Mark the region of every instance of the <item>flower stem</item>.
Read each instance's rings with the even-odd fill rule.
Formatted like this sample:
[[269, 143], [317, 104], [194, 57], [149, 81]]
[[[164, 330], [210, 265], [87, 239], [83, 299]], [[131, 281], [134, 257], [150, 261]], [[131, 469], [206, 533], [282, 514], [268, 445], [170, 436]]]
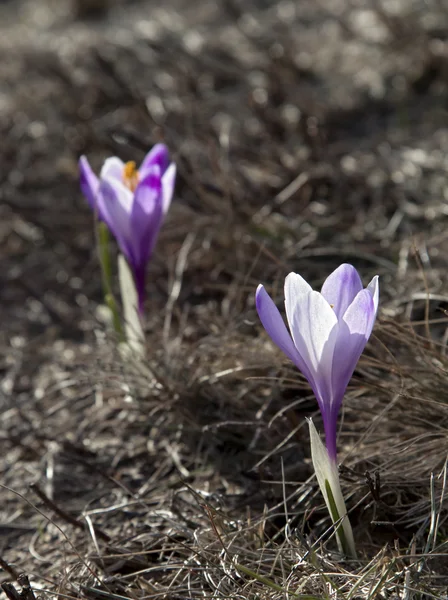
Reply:
[[111, 311], [113, 326], [121, 342], [123, 339], [123, 333], [118, 306], [112, 291], [112, 268], [110, 252], [110, 233], [104, 222], [98, 222], [97, 229], [98, 251], [102, 276], [102, 284], [105, 303]]

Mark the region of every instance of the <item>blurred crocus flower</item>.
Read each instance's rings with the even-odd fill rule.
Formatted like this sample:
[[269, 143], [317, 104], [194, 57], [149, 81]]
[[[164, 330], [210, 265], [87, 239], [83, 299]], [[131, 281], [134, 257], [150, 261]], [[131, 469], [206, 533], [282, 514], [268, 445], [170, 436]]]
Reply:
[[259, 285], [256, 294], [256, 307], [263, 326], [274, 342], [294, 363], [307, 379], [317, 399], [323, 418], [328, 455], [334, 463], [337, 459], [336, 439], [337, 435], [337, 418], [346, 389], [360, 356], [370, 336], [376, 317], [379, 297], [378, 276], [374, 277], [364, 290], [359, 274], [352, 265], [342, 264], [324, 282], [321, 292], [314, 291], [299, 274], [290, 273], [285, 280], [285, 307], [291, 335], [287, 330], [279, 311], [263, 286]]
[[170, 163], [168, 149], [164, 144], [156, 144], [145, 158], [138, 170], [134, 161], [125, 163], [116, 157], [107, 158], [98, 177], [93, 172], [86, 157], [82, 156], [79, 161], [81, 190], [100, 221], [104, 222], [116, 239], [121, 251], [126, 258], [133, 273], [138, 297], [138, 309], [142, 314], [145, 295], [145, 272], [157, 239], [158, 233], [171, 203], [175, 182], [176, 168], [174, 163]]

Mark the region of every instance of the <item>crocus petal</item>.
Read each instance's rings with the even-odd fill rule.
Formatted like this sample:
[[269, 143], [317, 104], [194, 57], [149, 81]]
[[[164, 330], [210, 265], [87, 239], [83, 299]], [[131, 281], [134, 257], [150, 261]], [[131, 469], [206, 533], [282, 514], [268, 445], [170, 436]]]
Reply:
[[132, 258], [129, 263], [133, 271], [138, 298], [138, 307], [141, 314], [143, 311], [145, 296], [146, 267], [156, 242], [158, 233], [163, 220], [162, 205], [162, 186], [159, 167], [155, 166], [145, 179], [140, 182], [136, 189], [130, 219], [130, 228], [132, 232]]
[[328, 277], [323, 284], [321, 292], [323, 296], [332, 307], [338, 319], [345, 313], [348, 307], [353, 301], [355, 297], [363, 288], [360, 277], [357, 271], [352, 265], [347, 264], [343, 264], [332, 273]]
[[[82, 193], [86, 198], [93, 211], [97, 210], [97, 199], [99, 187], [99, 180], [91, 168], [86, 156], [81, 156], [79, 160], [80, 178], [80, 185]], [[100, 219], [101, 215], [99, 215]]]
[[151, 169], [154, 165], [158, 165], [162, 174], [166, 171], [169, 165], [169, 152], [167, 146], [163, 144], [159, 143], [154, 146], [148, 153], [143, 160], [139, 170], [142, 179], [146, 177], [148, 169]]
[[125, 166], [122, 160], [117, 157], [111, 157], [106, 159], [102, 167], [100, 174], [100, 179], [105, 179], [114, 180], [119, 182], [123, 182], [124, 166]]
[[326, 443], [328, 451], [331, 456], [336, 456], [337, 419], [346, 389], [361, 354], [369, 338], [375, 319], [374, 303], [370, 292], [366, 289], [359, 292], [338, 323], [338, 335], [334, 350], [329, 399], [322, 412], [326, 437]]
[[137, 262], [146, 264], [154, 247], [160, 227], [162, 223], [162, 184], [159, 167], [155, 166], [139, 184], [136, 189], [130, 218], [130, 222], [133, 235], [135, 258]]
[[343, 316], [341, 321], [346, 324], [349, 329], [350, 335], [363, 335], [366, 343], [370, 336], [375, 320], [376, 315], [375, 304], [370, 290], [364, 289], [359, 292]]
[[124, 255], [125, 255], [131, 263], [134, 259], [133, 255], [132, 240], [133, 236], [130, 223], [130, 207], [132, 204], [133, 196], [131, 191], [123, 185], [118, 185], [114, 182], [107, 180], [100, 181], [100, 188], [98, 196], [98, 207], [108, 227], [116, 239]]
[[285, 304], [287, 317], [294, 343], [300, 355], [312, 373], [317, 373], [321, 376], [331, 371], [331, 365], [337, 327], [337, 319], [333, 310], [320, 293], [314, 291], [301, 276], [290, 272], [285, 281]]
[[[116, 180], [112, 178], [100, 178], [100, 191], [102, 188], [103, 183], [107, 183], [108, 186], [112, 187], [115, 191], [116, 197], [125, 213], [129, 215], [131, 214], [134, 198], [134, 193], [121, 181]], [[107, 211], [108, 207], [104, 199], [99, 199], [98, 202], [100, 203], [102, 210]]]
[[333, 373], [333, 403], [332, 410], [336, 418], [346, 389], [360, 356], [364, 349], [372, 330], [376, 316], [373, 297], [368, 289], [359, 292], [339, 323], [339, 334], [334, 354]]
[[173, 195], [175, 185], [176, 173], [177, 169], [175, 164], [171, 163], [170, 165], [163, 174], [162, 179], [163, 200], [162, 204], [162, 208], [164, 216], [166, 215], [169, 209]]
[[273, 341], [299, 369], [308, 380], [313, 388], [314, 382], [310, 372], [296, 348], [277, 307], [265, 289], [263, 285], [260, 284], [257, 289], [255, 298], [257, 311], [261, 321], [266, 331]]

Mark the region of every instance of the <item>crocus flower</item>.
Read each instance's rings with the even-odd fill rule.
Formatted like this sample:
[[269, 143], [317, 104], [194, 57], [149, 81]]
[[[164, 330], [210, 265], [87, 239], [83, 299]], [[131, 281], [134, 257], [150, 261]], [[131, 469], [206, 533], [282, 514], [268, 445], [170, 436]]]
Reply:
[[350, 264], [342, 264], [324, 282], [321, 292], [313, 291], [309, 284], [298, 274], [290, 273], [285, 280], [285, 300], [286, 314], [291, 334], [287, 330], [279, 311], [263, 286], [259, 285], [256, 294], [256, 307], [263, 326], [274, 342], [294, 363], [307, 379], [317, 399], [323, 419], [328, 454], [331, 461], [337, 463], [336, 441], [338, 413], [349, 381], [371, 333], [377, 313], [379, 294], [377, 275], [364, 290], [359, 274]]
[[124, 163], [117, 157], [107, 158], [97, 178], [84, 155], [79, 160], [81, 190], [99, 219], [105, 223], [116, 239], [121, 251], [126, 258], [133, 272], [138, 298], [138, 310], [142, 313], [145, 296], [145, 271], [155, 245], [159, 231], [170, 205], [175, 183], [176, 168], [174, 162], [170, 164], [168, 150], [164, 144], [156, 144], [145, 158], [138, 170], [134, 161]]

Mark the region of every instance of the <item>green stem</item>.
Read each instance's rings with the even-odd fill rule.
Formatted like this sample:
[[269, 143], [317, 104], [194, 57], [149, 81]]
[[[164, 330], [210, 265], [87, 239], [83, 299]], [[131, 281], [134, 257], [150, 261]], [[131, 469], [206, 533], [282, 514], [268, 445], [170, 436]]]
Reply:
[[105, 302], [112, 314], [112, 320], [114, 329], [118, 337], [120, 342], [124, 341], [124, 335], [121, 322], [120, 317], [118, 306], [114, 296], [111, 294], [105, 294]]
[[112, 290], [112, 269], [110, 251], [110, 233], [104, 222], [98, 222], [97, 229], [98, 251], [101, 269], [103, 292], [104, 297], [106, 298], [107, 294], [111, 294]]
[[102, 279], [102, 284], [105, 303], [111, 312], [113, 325], [115, 331], [122, 342], [124, 337], [118, 306], [112, 291], [112, 279], [113, 275], [110, 251], [110, 233], [105, 223], [99, 221], [97, 228], [98, 251], [101, 269]]

